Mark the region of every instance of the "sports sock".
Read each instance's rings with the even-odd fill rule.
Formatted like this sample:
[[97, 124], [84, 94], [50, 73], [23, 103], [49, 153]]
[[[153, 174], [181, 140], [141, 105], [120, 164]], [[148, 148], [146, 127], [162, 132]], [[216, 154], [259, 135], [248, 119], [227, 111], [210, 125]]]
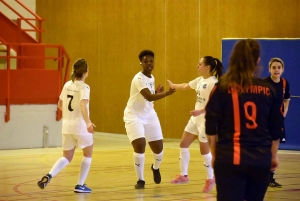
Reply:
[[208, 154], [204, 155], [202, 155], [202, 156], [204, 160], [204, 165], [206, 169], [207, 173], [207, 177], [208, 179], [212, 179], [214, 176], [213, 169], [211, 165], [212, 156], [210, 152]]
[[153, 168], [157, 170], [157, 168], [158, 170], [162, 161], [163, 155], [163, 150], [161, 153], [157, 154], [153, 153], [153, 162], [154, 160], [153, 164]]
[[134, 151], [133, 155], [134, 165], [136, 174], [139, 179], [140, 180], [144, 180], [144, 164], [145, 156], [144, 152], [143, 154], [135, 153]]
[[179, 160], [181, 175], [186, 176], [188, 175], [188, 168], [190, 157], [190, 155], [189, 148], [180, 148], [180, 155]]
[[61, 157], [61, 158], [57, 160], [55, 164], [53, 166], [49, 173], [49, 175], [50, 173], [52, 177], [56, 176], [63, 168], [69, 164], [69, 162], [67, 158], [63, 157]]
[[89, 172], [92, 159], [92, 158], [87, 157], [83, 157], [82, 161], [81, 162], [79, 175], [78, 182], [79, 185], [83, 185], [85, 180], [86, 180], [87, 176]]
[[270, 182], [274, 182], [275, 181], [274, 177], [275, 171], [270, 171]]

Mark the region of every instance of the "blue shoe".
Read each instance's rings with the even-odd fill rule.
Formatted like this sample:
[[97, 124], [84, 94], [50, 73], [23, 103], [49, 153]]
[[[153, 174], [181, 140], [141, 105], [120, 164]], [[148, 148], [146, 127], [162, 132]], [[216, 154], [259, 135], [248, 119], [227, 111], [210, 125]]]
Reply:
[[48, 175], [43, 176], [41, 180], [37, 183], [40, 188], [43, 189], [45, 188], [50, 181], [52, 177], [51, 174], [46, 174]]
[[90, 193], [93, 191], [91, 189], [86, 186], [86, 184], [80, 185], [77, 184], [75, 187], [74, 192], [79, 193]]

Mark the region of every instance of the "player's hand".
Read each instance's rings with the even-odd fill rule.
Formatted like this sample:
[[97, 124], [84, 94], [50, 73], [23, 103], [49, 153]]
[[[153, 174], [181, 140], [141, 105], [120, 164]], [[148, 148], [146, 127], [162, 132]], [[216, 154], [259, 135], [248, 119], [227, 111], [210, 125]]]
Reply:
[[87, 131], [90, 133], [94, 134], [94, 127], [97, 127], [91, 122], [90, 121], [87, 125]]
[[195, 117], [200, 115], [204, 113], [205, 113], [205, 109], [201, 109], [203, 110], [196, 110], [190, 111], [190, 114]]
[[176, 93], [176, 89], [174, 89], [170, 87], [168, 91], [165, 93], [168, 95], [170, 95], [174, 93], [175, 91]]
[[164, 87], [160, 84], [159, 84], [156, 90], [156, 93], [162, 93], [164, 91]]
[[167, 80], [169, 84], [170, 88], [175, 89], [175, 87], [173, 83], [169, 80]]

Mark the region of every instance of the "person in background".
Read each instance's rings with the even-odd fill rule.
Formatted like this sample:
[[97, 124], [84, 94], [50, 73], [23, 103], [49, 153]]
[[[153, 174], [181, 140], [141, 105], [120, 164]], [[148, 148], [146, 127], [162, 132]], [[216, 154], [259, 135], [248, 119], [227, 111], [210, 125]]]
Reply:
[[76, 147], [80, 147], [83, 152], [83, 157], [81, 162], [79, 175], [77, 184], [75, 187], [74, 192], [79, 193], [91, 193], [92, 190], [84, 183], [88, 175], [92, 159], [93, 145], [93, 135], [95, 126], [91, 121], [89, 117], [90, 86], [85, 83], [85, 80], [88, 76], [89, 71], [87, 62], [83, 59], [79, 59], [73, 64], [72, 80], [65, 83], [59, 98], [58, 107], [62, 112], [63, 116], [62, 125], [62, 140], [63, 156], [56, 161], [49, 173], [42, 177], [42, 179], [37, 183], [40, 188], [44, 189], [53, 177], [54, 177], [65, 167], [72, 161]]
[[[280, 100], [280, 111], [282, 114], [282, 132], [280, 138], [280, 142], [285, 144], [286, 140], [285, 129], [284, 124], [284, 120], [287, 114], [290, 100], [290, 87], [289, 83], [286, 79], [281, 77], [283, 72], [284, 72], [284, 62], [279, 58], [272, 58], [269, 62], [269, 71], [271, 75], [264, 79], [268, 82], [275, 88], [276, 92], [278, 98], [276, 99]], [[269, 187], [282, 187], [282, 185], [276, 182], [274, 178], [275, 171], [270, 171], [270, 180]]]

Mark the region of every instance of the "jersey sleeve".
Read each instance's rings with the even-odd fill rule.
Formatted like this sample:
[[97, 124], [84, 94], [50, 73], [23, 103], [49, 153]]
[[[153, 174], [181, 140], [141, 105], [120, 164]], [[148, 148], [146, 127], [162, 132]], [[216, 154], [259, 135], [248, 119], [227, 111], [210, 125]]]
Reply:
[[146, 84], [141, 77], [137, 76], [139, 77], [135, 77], [133, 81], [133, 84], [137, 87], [138, 91], [140, 91], [145, 88], [148, 88]]
[[82, 87], [80, 95], [80, 100], [89, 100], [90, 98], [90, 89], [89, 85], [86, 84]]
[[199, 81], [201, 77], [197, 77], [197, 78], [193, 80], [188, 83], [189, 85], [192, 89], [196, 89], [198, 82]]
[[217, 133], [218, 121], [221, 114], [222, 109], [221, 106], [221, 101], [220, 93], [221, 93], [217, 85], [216, 88], [212, 93], [208, 102], [205, 109], [206, 111], [205, 117], [206, 121], [205, 120], [206, 134], [209, 135], [216, 135]]
[[64, 85], [60, 95], [59, 98], [61, 100], [63, 100], [65, 89], [65, 85]]
[[286, 85], [284, 97], [284, 100], [289, 100], [291, 96], [290, 91], [290, 86], [288, 81], [286, 79]]

